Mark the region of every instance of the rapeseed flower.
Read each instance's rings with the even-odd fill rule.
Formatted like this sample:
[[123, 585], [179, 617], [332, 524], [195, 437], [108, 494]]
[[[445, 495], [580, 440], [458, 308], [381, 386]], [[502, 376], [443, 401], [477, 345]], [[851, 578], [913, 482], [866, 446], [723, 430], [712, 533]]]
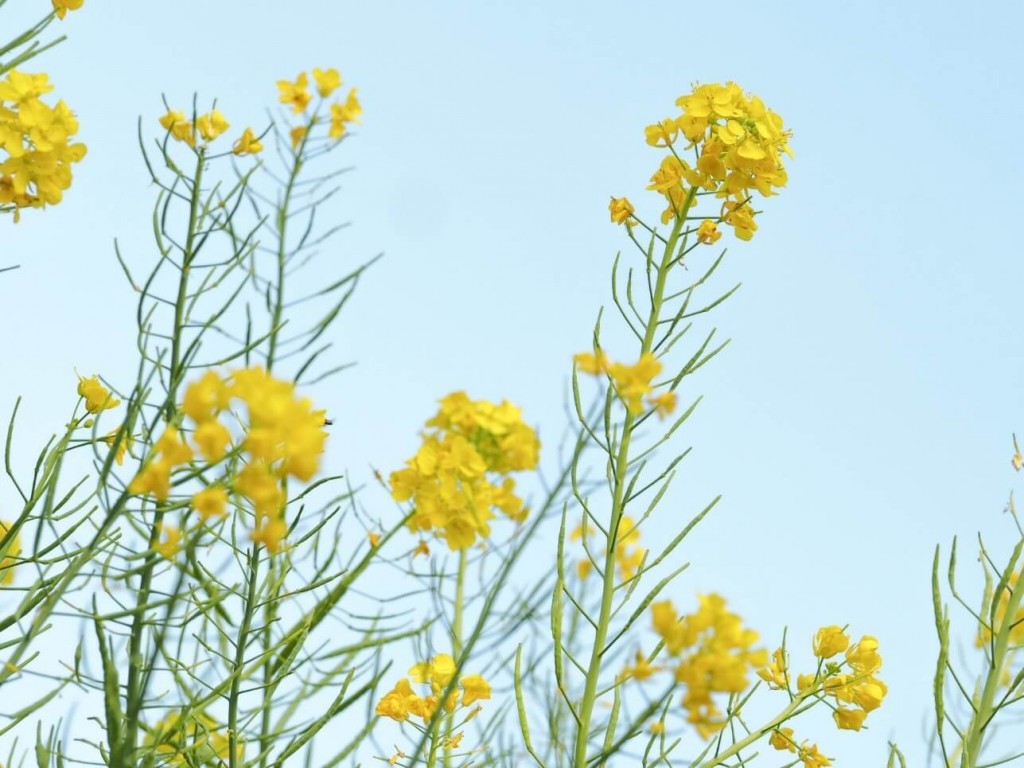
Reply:
[[524, 521], [529, 512], [515, 490], [515, 482], [510, 473], [535, 468], [539, 458], [539, 441], [534, 431], [522, 421], [520, 410], [508, 402], [473, 401], [463, 392], [455, 392], [442, 399], [438, 413], [426, 423], [427, 428], [420, 448], [403, 469], [392, 472], [390, 479], [391, 494], [396, 501], [412, 501], [414, 512], [407, 525], [412, 532], [428, 531], [445, 540], [451, 550], [461, 550], [490, 535], [490, 524], [497, 509], [516, 522]]

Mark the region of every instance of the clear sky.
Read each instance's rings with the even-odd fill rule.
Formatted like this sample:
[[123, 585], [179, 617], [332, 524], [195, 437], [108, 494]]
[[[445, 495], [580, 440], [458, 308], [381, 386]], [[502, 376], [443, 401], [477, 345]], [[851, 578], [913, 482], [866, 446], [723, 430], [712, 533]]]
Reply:
[[[732, 241], [717, 286], [744, 285], [709, 321], [733, 342], [688, 387], [706, 399], [675, 444], [695, 446], [657, 524], [671, 530], [719, 492], [724, 502], [686, 545], [693, 566], [674, 587], [673, 598], [685, 605], [700, 591], [718, 591], [772, 643], [788, 624], [791, 637], [806, 638], [821, 624], [843, 623], [880, 638], [891, 695], [863, 734], [838, 734], [824, 722], [811, 734], [847, 767], [881, 763], [892, 738], [920, 765], [936, 647], [930, 612], [929, 569], [934, 545], [961, 536], [963, 568], [972, 568], [979, 528], [1002, 556], [1012, 527], [1001, 512], [1013, 483], [1010, 432], [1023, 432], [1024, 345], [1018, 308], [1024, 276], [1018, 234], [1024, 100], [1020, 99], [1018, 39], [1024, 15], [1018, 2], [674, 2], [414, 2], [326, 0], [142, 3], [89, 1], [59, 27], [71, 37], [39, 62], [78, 115], [89, 151], [62, 206], [0, 222], [0, 266], [18, 262], [22, 269], [0, 276], [0, 411], [24, 395], [24, 439], [39, 441], [62, 424], [74, 398], [74, 370], [131, 380], [134, 302], [112, 253], [114, 236], [137, 260], [152, 256], [149, 211], [154, 197], [136, 147], [136, 119], [154, 133], [164, 94], [175, 105], [215, 97], [234, 124], [257, 123], [276, 97], [274, 81], [314, 66], [336, 66], [363, 99], [364, 122], [342, 153], [354, 167], [332, 212], [352, 224], [333, 245], [337, 271], [384, 251], [347, 311], [334, 340], [355, 367], [316, 394], [337, 420], [331, 461], [359, 476], [400, 465], [439, 396], [462, 387], [475, 397], [513, 399], [551, 442], [561, 429], [572, 354], [587, 347], [596, 310], [609, 301], [609, 271], [615, 252], [630, 245], [608, 218], [608, 196], [628, 195], [652, 219], [659, 201], [643, 188], [661, 155], [643, 143], [643, 126], [674, 112], [673, 101], [693, 83], [735, 80], [781, 114], [794, 132], [790, 185], [765, 205], [760, 230], [750, 244]], [[4, 20], [37, 18], [48, 2], [10, 0]]]

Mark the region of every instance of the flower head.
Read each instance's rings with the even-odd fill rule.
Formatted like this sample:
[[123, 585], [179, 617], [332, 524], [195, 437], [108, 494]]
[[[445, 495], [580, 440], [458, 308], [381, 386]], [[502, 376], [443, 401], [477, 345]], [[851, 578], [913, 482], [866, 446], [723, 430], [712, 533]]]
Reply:
[[292, 105], [294, 113], [301, 113], [306, 109], [311, 99], [311, 95], [308, 90], [308, 77], [305, 72], [301, 72], [294, 81], [282, 80], [277, 81], [277, 86], [279, 90], [279, 101], [286, 105]]

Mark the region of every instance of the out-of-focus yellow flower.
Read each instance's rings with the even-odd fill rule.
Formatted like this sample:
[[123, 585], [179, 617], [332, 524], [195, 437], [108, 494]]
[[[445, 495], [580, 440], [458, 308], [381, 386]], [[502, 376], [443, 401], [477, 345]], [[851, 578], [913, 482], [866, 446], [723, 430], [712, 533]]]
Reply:
[[286, 105], [291, 104], [295, 113], [301, 113], [306, 109], [311, 99], [311, 95], [308, 90], [308, 77], [305, 72], [301, 72], [294, 81], [282, 80], [277, 81], [277, 86], [279, 90], [279, 101]]
[[610, 362], [606, 354], [603, 350], [599, 350], [596, 354], [587, 352], [577, 353], [574, 357], [574, 363], [578, 370], [584, 373], [595, 375], [607, 372]]
[[[211, 766], [227, 764], [230, 753], [230, 741], [227, 734], [214, 719], [204, 713], [192, 714], [183, 717], [178, 713], [171, 713], [149, 729], [145, 742], [153, 747], [160, 756], [159, 764], [180, 767], [198, 765]], [[240, 763], [244, 755], [244, 744], [236, 740], [236, 755]]]
[[328, 133], [329, 138], [339, 139], [345, 134], [347, 123], [358, 122], [362, 112], [362, 108], [357, 96], [357, 89], [352, 87], [344, 103], [336, 103], [331, 105], [331, 121]]
[[381, 537], [380, 534], [373, 531], [368, 531], [368, 540], [371, 548], [375, 548], [379, 546], [380, 541]]
[[[449, 654], [438, 654], [432, 660], [414, 665], [409, 671], [414, 683], [429, 684], [431, 693], [426, 696], [420, 696], [414, 690], [408, 678], [400, 678], [391, 691], [381, 699], [376, 708], [377, 714], [401, 722], [405, 721], [411, 714], [420, 717], [427, 723], [440, 706], [447, 712], [452, 712], [461, 707], [465, 708], [478, 701], [492, 698], [489, 683], [479, 674], [466, 675], [458, 680], [462, 690], [461, 703], [456, 695], [449, 695], [443, 703], [440, 697], [455, 675], [455, 661]], [[463, 722], [470, 720], [480, 711], [478, 707], [466, 716]]]
[[609, 204], [610, 217], [612, 222], [619, 225], [629, 222], [635, 211], [634, 207], [626, 197], [620, 198], [612, 198]]
[[663, 419], [670, 415], [675, 411], [677, 404], [677, 394], [673, 391], [666, 391], [660, 394], [652, 396], [648, 399], [648, 403], [657, 413], [659, 418]]
[[646, 680], [654, 676], [663, 667], [651, 665], [646, 655], [640, 650], [635, 652], [634, 662], [631, 664], [626, 664], [618, 677], [620, 680], [633, 679], [641, 681]]
[[198, 117], [196, 121], [196, 127], [204, 140], [209, 142], [214, 140], [225, 132], [229, 127], [229, 123], [221, 112], [215, 109], [208, 113]]
[[263, 150], [263, 145], [256, 136], [250, 127], [246, 127], [243, 132], [242, 136], [234, 143], [232, 152], [236, 155], [254, 154]]
[[464, 732], [459, 732], [453, 736], [445, 739], [444, 746], [445, 749], [457, 749], [460, 745], [464, 736]]
[[69, 10], [72, 11], [80, 9], [83, 6], [84, 0], [52, 0], [53, 9], [56, 15], [59, 19], [63, 20]]
[[[8, 543], [6, 554], [0, 562], [0, 584], [6, 585], [13, 582], [15, 574], [15, 567], [17, 563], [17, 559], [21, 552], [20, 539], [20, 534], [16, 532]], [[11, 529], [12, 525], [11, 521], [0, 520], [0, 539], [6, 536]]]
[[100, 383], [98, 376], [86, 377], [79, 376], [79, 381], [77, 389], [78, 394], [85, 399], [85, 408], [89, 413], [97, 414], [104, 410], [115, 408], [120, 404], [121, 400], [111, 397], [111, 392]]
[[642, 398], [652, 391], [652, 380], [662, 370], [662, 364], [653, 353], [646, 352], [633, 366], [622, 363], [612, 363], [608, 368], [608, 373], [621, 400], [631, 414], [638, 415], [643, 412]]
[[211, 486], [198, 492], [193, 496], [192, 505], [203, 521], [213, 517], [220, 517], [227, 513], [228, 492], [225, 488], [218, 486]]
[[289, 133], [292, 149], [296, 151], [304, 139], [308, 131], [308, 126], [298, 126], [291, 129]]
[[[133, 437], [129, 434], [125, 434], [118, 445], [115, 457], [115, 461], [119, 466], [123, 465], [125, 455], [133, 443]], [[113, 448], [117, 436], [120, 431], [120, 427], [109, 432], [103, 440], [109, 448]]]
[[317, 68], [313, 68], [312, 73], [319, 95], [324, 98], [328, 97], [335, 90], [340, 86], [342, 82], [339, 71], [334, 68], [330, 68], [323, 70]]
[[168, 559], [173, 559], [180, 549], [181, 543], [181, 532], [177, 527], [167, 524], [160, 525], [160, 537], [154, 547], [155, 551]]
[[172, 468], [171, 463], [164, 459], [150, 461], [133, 479], [127, 488], [131, 494], [144, 495], [152, 494], [158, 502], [166, 501], [169, 495], [170, 487], [170, 475]]
[[231, 434], [227, 427], [219, 421], [212, 420], [199, 423], [193, 432], [192, 439], [204, 458], [211, 462], [218, 462], [224, 457], [231, 442]]
[[271, 517], [266, 520], [251, 533], [251, 540], [255, 543], [261, 544], [272, 554], [276, 554], [281, 550], [288, 527], [284, 520], [277, 517]]

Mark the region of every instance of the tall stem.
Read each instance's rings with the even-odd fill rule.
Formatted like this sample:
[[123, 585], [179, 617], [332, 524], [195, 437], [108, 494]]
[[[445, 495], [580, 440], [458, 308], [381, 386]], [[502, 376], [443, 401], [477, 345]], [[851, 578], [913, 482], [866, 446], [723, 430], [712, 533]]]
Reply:
[[[587, 756], [593, 712], [596, 702], [598, 686], [609, 629], [616, 583], [616, 555], [618, 531], [623, 512], [631, 439], [636, 417], [627, 410], [623, 423], [621, 440], [614, 461], [613, 496], [604, 564], [601, 601], [592, 650], [587, 670], [584, 692], [579, 709], [579, 724], [576, 737], [573, 765], [577, 768], [586, 768], [588, 764]], [[691, 189], [666, 243], [658, 269], [648, 317], [640, 350], [641, 356], [652, 351], [664, 299], [667, 276], [676, 258], [676, 247], [696, 192]]]
[[[459, 550], [459, 557], [455, 591], [451, 637], [453, 653], [457, 668], [461, 667], [463, 661], [462, 657], [463, 647], [462, 637], [463, 633], [465, 593], [465, 578], [467, 562], [466, 550]], [[447, 768], [452, 764], [452, 749], [448, 744], [447, 740], [452, 738], [455, 725], [455, 714], [453, 710], [446, 718], [445, 732], [446, 742], [444, 748], [443, 765]]]

